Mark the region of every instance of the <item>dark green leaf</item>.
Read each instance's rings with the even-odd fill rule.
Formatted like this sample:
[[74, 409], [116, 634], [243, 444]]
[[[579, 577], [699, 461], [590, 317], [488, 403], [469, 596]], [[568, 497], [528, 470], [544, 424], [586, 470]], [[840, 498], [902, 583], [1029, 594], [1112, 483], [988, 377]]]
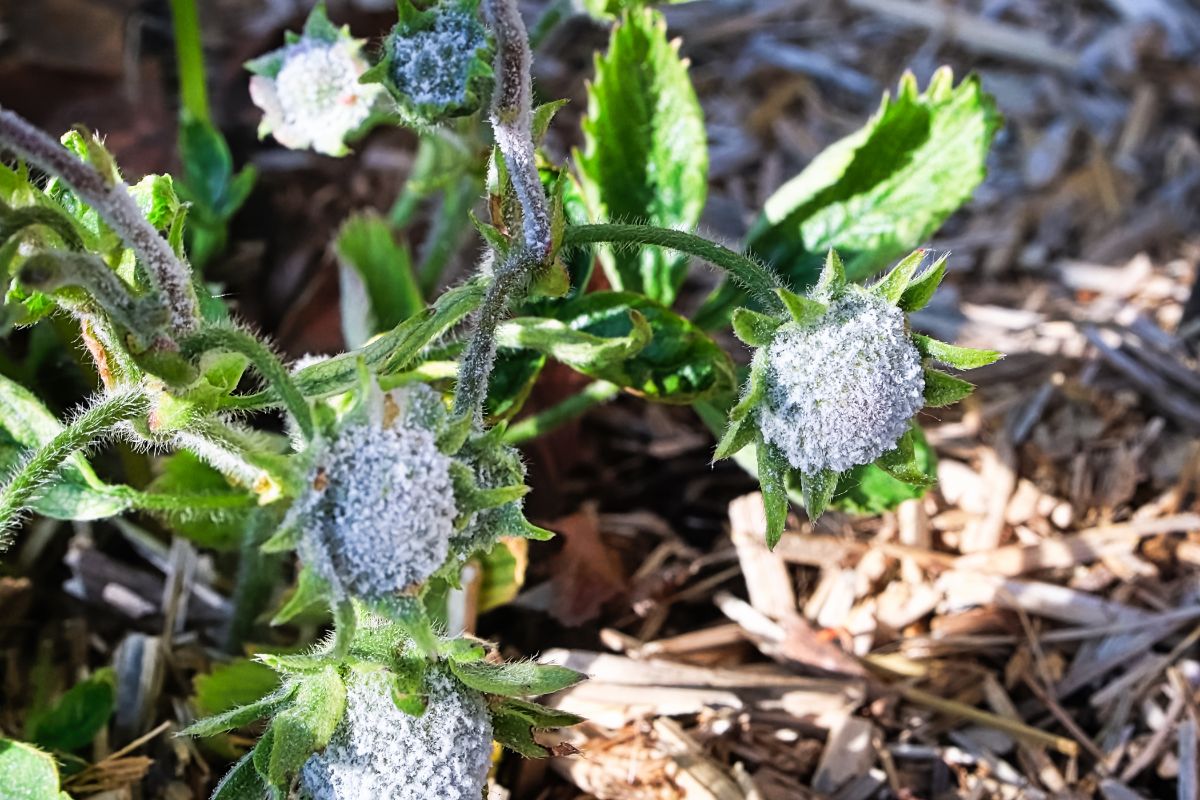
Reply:
[[550, 755], [549, 751], [537, 743], [533, 737], [530, 722], [523, 716], [507, 712], [501, 709], [496, 711], [492, 718], [494, 739], [503, 746], [526, 758], [540, 759]]
[[681, 404], [732, 390], [734, 383], [734, 370], [728, 355], [706, 334], [688, 320], [646, 297], [628, 292], [594, 292], [585, 295], [562, 309], [560, 318], [574, 329], [605, 338], [628, 335], [632, 328], [629, 311], [638, 311], [646, 321], [654, 337], [632, 358], [595, 370], [571, 366], [592, 377], [607, 380], [647, 400]]
[[454, 674], [467, 686], [481, 692], [511, 697], [538, 696], [558, 691], [586, 679], [585, 675], [565, 667], [524, 661], [495, 664], [486, 661], [460, 662], [450, 661], [449, 665]]
[[1003, 354], [997, 351], [970, 348], [952, 345], [920, 334], [913, 334], [912, 338], [922, 356], [959, 369], [973, 369], [991, 364], [1003, 357]]
[[[708, 160], [703, 114], [687, 72], [687, 64], [678, 56], [678, 44], [668, 40], [665, 21], [658, 11], [642, 9], [628, 11], [612, 32], [608, 52], [596, 60], [596, 76], [589, 89], [588, 115], [582, 124], [587, 145], [578, 159], [584, 192], [598, 220], [633, 220], [663, 227], [692, 229], [698, 221], [706, 200]], [[687, 258], [651, 246], [637, 250], [603, 250], [602, 260], [613, 287], [642, 293], [668, 306], [672, 303], [686, 271]]]
[[98, 671], [91, 677], [76, 684], [60, 698], [52, 708], [32, 715], [27, 724], [28, 736], [35, 743], [44, 748], [69, 752], [88, 744], [102, 728], [106, 726], [114, 708], [115, 696], [114, 679], [110, 668]]

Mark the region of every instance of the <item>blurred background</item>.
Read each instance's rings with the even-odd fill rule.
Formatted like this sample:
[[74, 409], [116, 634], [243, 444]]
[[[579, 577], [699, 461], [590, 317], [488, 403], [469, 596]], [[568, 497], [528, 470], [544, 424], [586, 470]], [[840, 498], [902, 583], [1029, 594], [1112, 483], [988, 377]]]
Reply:
[[[513, 604], [482, 617], [478, 628], [518, 655], [549, 651], [597, 676], [566, 702], [595, 721], [572, 740], [588, 757], [511, 765], [502, 782], [513, 797], [683, 798], [1196, 797], [1200, 616], [1200, 521], [1197, 512], [1200, 301], [1200, 6], [1186, 0], [969, 0], [701, 0], [664, 7], [704, 107], [711, 155], [711, 189], [702, 227], [719, 239], [740, 242], [767, 197], [832, 142], [858, 129], [908, 69], [923, 87], [939, 65], [978, 74], [1004, 116], [984, 184], [927, 246], [952, 253], [946, 287], [914, 323], [943, 339], [1007, 352], [1006, 360], [973, 374], [982, 388], [964, 407], [923, 419], [939, 459], [939, 489], [883, 515], [799, 520], [772, 557], [746, 543], [755, 521], [754, 482], [729, 463], [711, 467], [712, 438], [690, 411], [619, 400], [529, 446], [533, 516], [563, 536], [530, 554], [526, 587]], [[413, 163], [417, 137], [399, 129], [377, 130], [341, 160], [259, 142], [243, 62], [277, 46], [312, 7], [302, 0], [207, 0], [199, 4], [214, 121], [228, 139], [236, 166], [255, 165], [260, 178], [205, 276], [292, 357], [343, 349], [333, 233], [353, 209], [389, 209]], [[79, 122], [103, 135], [131, 183], [146, 172], [177, 172], [178, 99], [168, 3], [127, 0], [0, 0], [0, 102], [56, 134]], [[579, 11], [547, 35], [535, 55], [534, 79], [540, 99], [571, 98], [546, 141], [557, 160], [577, 146], [594, 52], [606, 46], [608, 28]], [[107, 788], [117, 797], [202, 797], [211, 753], [160, 747], [150, 772]], [[12, 632], [56, 625], [29, 607], [32, 588], [0, 583], [0, 649], [19, 661], [26, 641]], [[125, 628], [152, 627], [77, 591], [64, 613], [108, 648]], [[375, 41], [395, 20], [388, 0], [329, 0], [330, 18]], [[582, 385], [552, 371], [531, 401], [535, 409]], [[682, 304], [693, 309], [717, 281], [697, 267]], [[160, 577], [151, 561], [123, 551], [109, 568]], [[455, 255], [447, 281], [469, 274], [480, 246], [474, 242]], [[179, 676], [158, 702], [162, 720], [189, 692]], [[44, 568], [57, 581], [90, 579], [78, 561]], [[861, 665], [866, 658], [893, 676], [892, 691], [880, 692]], [[63, 364], [48, 359], [38, 380], [63, 382]], [[783, 594], [765, 598], [746, 586], [774, 581]], [[410, 244], [417, 249], [430, 221], [418, 215]]]

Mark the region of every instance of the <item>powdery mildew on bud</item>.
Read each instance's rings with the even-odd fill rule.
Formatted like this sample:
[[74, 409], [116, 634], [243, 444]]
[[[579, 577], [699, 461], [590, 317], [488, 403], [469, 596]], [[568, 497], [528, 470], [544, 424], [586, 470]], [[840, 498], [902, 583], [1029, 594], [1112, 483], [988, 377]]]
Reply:
[[402, 422], [388, 428], [373, 424], [357, 424], [343, 429], [316, 458], [309, 479], [309, 492], [298, 500], [291, 513], [303, 531], [299, 547], [301, 559], [334, 586], [334, 590], [367, 599], [384, 597], [426, 579], [442, 565], [448, 554], [457, 511], [450, 470], [451, 459], [439, 451], [432, 431]]
[[278, 73], [273, 79], [259, 74], [251, 78], [251, 98], [265, 113], [264, 130], [269, 130], [281, 144], [292, 149], [310, 147], [321, 153], [339, 155], [345, 151], [345, 138], [365, 123], [381, 90], [379, 86], [358, 84], [359, 76], [365, 71], [366, 63], [359, 54], [357, 44], [350, 40], [329, 43], [316, 40], [304, 40], [285, 49]]
[[438, 13], [432, 28], [397, 37], [391, 42], [395, 50], [392, 79], [398, 89], [415, 105], [426, 105], [450, 109], [467, 104], [471, 66], [478, 50], [486, 45], [484, 30], [474, 17], [464, 12], [447, 10]]
[[826, 315], [812, 326], [783, 325], [767, 350], [766, 399], [758, 410], [759, 427], [765, 439], [779, 448], [793, 467], [809, 474], [827, 469], [839, 472], [872, 461], [894, 447], [923, 403], [924, 381], [920, 356], [909, 337], [902, 311], [863, 291], [853, 288], [831, 305]]
[[301, 771], [301, 798], [309, 800], [478, 800], [482, 797], [492, 750], [493, 731], [488, 710], [481, 695], [463, 686], [451, 676], [435, 668], [426, 674], [427, 710], [417, 718], [397, 709], [390, 695], [387, 672], [354, 673], [348, 682], [346, 713], [325, 750], [311, 757]]

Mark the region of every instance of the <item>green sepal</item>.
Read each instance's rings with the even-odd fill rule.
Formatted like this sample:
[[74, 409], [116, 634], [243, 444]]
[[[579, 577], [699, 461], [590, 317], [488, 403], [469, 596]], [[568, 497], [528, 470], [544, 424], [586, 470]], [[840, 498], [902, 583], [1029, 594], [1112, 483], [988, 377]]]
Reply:
[[331, 609], [334, 621], [334, 637], [333, 646], [330, 656], [335, 659], [340, 659], [349, 653], [358, 623], [358, 615], [353, 602], [347, 597], [332, 604]]
[[781, 324], [780, 320], [744, 307], [739, 307], [733, 312], [732, 321], [733, 332], [742, 342], [751, 347], [764, 347], [769, 345], [773, 339], [776, 332]]
[[524, 718], [532, 728], [547, 729], [572, 726], [584, 722], [585, 718], [574, 714], [545, 706], [541, 704], [517, 698], [506, 697], [497, 699], [492, 708], [497, 712], [515, 715]]
[[469, 214], [471, 222], [484, 240], [502, 259], [506, 256], [511, 246], [510, 239], [506, 236], [494, 225], [483, 221], [471, 210]]
[[924, 392], [924, 402], [927, 407], [942, 407], [951, 405], [970, 395], [974, 389], [974, 385], [966, 381], [927, 366], [924, 370], [925, 387]]
[[443, 642], [442, 646], [443, 654], [449, 660], [463, 663], [479, 661], [485, 658], [487, 654], [487, 649], [481, 641], [467, 636], [463, 636]]
[[522, 518], [521, 523], [521, 527], [519, 531], [515, 531], [512, 535], [518, 535], [534, 541], [549, 541], [555, 537], [555, 532], [533, 524]]
[[1003, 354], [998, 351], [970, 348], [953, 345], [919, 334], [913, 334], [912, 338], [919, 353], [924, 357], [958, 369], [973, 369], [991, 364], [1002, 358]]
[[745, 416], [737, 420], [730, 420], [714, 452], [713, 461], [719, 461], [732, 456], [748, 445], [753, 443], [757, 437], [758, 429], [756, 422], [753, 417]]
[[436, 656], [440, 651], [440, 645], [425, 607], [419, 598], [411, 596], [396, 595], [363, 602], [369, 609], [391, 620], [400, 626], [413, 642], [419, 652], [426, 656]]
[[244, 800], [263, 797], [267, 791], [267, 786], [255, 767], [254, 761], [255, 751], [251, 750], [238, 760], [219, 782], [211, 795], [210, 800]]
[[325, 748], [344, 714], [346, 705], [346, 687], [336, 668], [330, 666], [319, 672], [307, 675], [299, 682], [294, 702], [275, 716], [270, 727], [271, 742], [269, 755], [266, 760], [268, 785], [282, 792], [286, 792], [294, 776], [313, 753]]
[[920, 275], [910, 282], [904, 291], [897, 305], [903, 311], [910, 313], [924, 308], [931, 300], [946, 274], [948, 254], [943, 254], [928, 268]]
[[552, 121], [557, 112], [570, 103], [569, 99], [558, 99], [540, 105], [533, 109], [531, 115], [531, 133], [534, 142], [540, 144], [545, 136]]
[[308, 653], [288, 654], [261, 653], [254, 656], [255, 661], [283, 675], [301, 675], [319, 672], [327, 667], [338, 663], [329, 653], [321, 652]]
[[769, 549], [773, 549], [780, 539], [785, 528], [788, 511], [788, 501], [786, 481], [789, 465], [785, 456], [772, 444], [760, 438], [756, 448], [757, 456], [758, 476], [762, 493], [767, 523], [766, 536], [766, 543]]
[[823, 267], [813, 291], [814, 295], [832, 298], [837, 297], [845, 288], [847, 281], [845, 269], [842, 259], [835, 250], [829, 249]]
[[322, 602], [331, 595], [331, 585], [308, 566], [301, 566], [297, 579], [296, 587], [288, 599], [271, 620], [270, 625], [275, 626], [285, 624], [308, 609]]
[[755, 352], [750, 365], [747, 382], [742, 395], [738, 402], [729, 412], [729, 420], [738, 421], [747, 417], [756, 405], [761, 403], [766, 393], [766, 384], [765, 377], [766, 369], [765, 356], [762, 350]]
[[788, 310], [792, 318], [798, 325], [807, 326], [819, 320], [827, 312], [827, 305], [803, 296], [781, 287], [775, 290]]
[[911, 426], [897, 442], [896, 447], [879, 457], [874, 463], [894, 478], [908, 484], [925, 487], [933, 486], [937, 480], [926, 474], [919, 461], [915, 450], [913, 430]]
[[586, 679], [586, 675], [563, 666], [542, 664], [529, 661], [510, 662], [498, 664], [480, 660], [465, 662], [451, 660], [447, 663], [454, 675], [465, 685], [480, 692], [508, 697], [538, 696], [559, 691]]
[[831, 470], [821, 470], [816, 473], [801, 473], [801, 489], [806, 511], [810, 520], [816, 520], [823, 514], [833, 497], [838, 481], [839, 473]]
[[259, 546], [263, 553], [280, 553], [294, 551], [301, 540], [302, 532], [299, 525], [294, 522], [281, 527]]
[[341, 35], [348, 35], [348, 28], [340, 29], [331, 22], [327, 14], [325, 2], [318, 2], [312, 9], [305, 22], [303, 29], [303, 38], [314, 39], [332, 44], [338, 41]]
[[883, 278], [871, 287], [870, 291], [877, 296], [881, 297], [889, 303], [895, 305], [899, 303], [926, 254], [926, 250], [918, 249], [904, 258]]
[[179, 732], [177, 736], [208, 737], [246, 726], [260, 719], [270, 716], [287, 704], [296, 692], [296, 685], [285, 685], [278, 690], [251, 704], [234, 708], [219, 714], [196, 721]]
[[532, 726], [525, 717], [498, 708], [492, 716], [493, 735], [496, 741], [506, 748], [525, 758], [538, 759], [549, 757], [550, 752], [535, 741], [532, 734]]

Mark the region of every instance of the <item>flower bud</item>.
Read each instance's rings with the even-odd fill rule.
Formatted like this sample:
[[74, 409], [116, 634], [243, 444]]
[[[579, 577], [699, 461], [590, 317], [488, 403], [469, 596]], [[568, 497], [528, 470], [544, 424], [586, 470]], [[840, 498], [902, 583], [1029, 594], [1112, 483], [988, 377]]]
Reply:
[[318, 5], [306, 25], [304, 34], [280, 49], [252, 61], [246, 66], [255, 73], [250, 82], [251, 99], [265, 114], [259, 128], [260, 137], [270, 133], [284, 146], [293, 149], [309, 148], [327, 155], [340, 156], [347, 152], [346, 139], [367, 125], [382, 93], [380, 87], [358, 82], [368, 66], [361, 52], [362, 42], [351, 38], [346, 31], [335, 28], [325, 16], [323, 6]]
[[813, 324], [784, 323], [766, 350], [765, 398], [757, 410], [759, 427], [765, 440], [778, 448], [793, 467], [808, 475], [828, 469], [838, 473], [857, 465], [869, 463], [894, 447], [907, 428], [910, 420], [923, 406], [924, 377], [921, 357], [908, 334], [903, 311], [857, 287], [852, 287], [831, 303], [826, 314]]
[[430, 669], [425, 675], [426, 711], [417, 718], [397, 708], [391, 694], [391, 683], [387, 671], [352, 672], [348, 680], [346, 711], [327, 748], [309, 758], [300, 774], [300, 796], [306, 800], [478, 800], [482, 796], [492, 752], [493, 728], [483, 696], [464, 686], [444, 669]]

